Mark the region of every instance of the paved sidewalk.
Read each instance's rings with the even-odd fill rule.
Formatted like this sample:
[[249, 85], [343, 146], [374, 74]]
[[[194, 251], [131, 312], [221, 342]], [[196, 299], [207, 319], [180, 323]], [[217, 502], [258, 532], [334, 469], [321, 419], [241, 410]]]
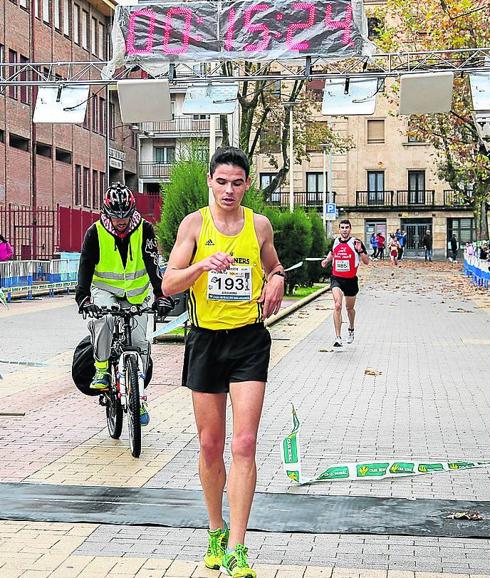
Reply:
[[[325, 295], [273, 327], [273, 359], [258, 452], [258, 491], [337, 495], [490, 500], [490, 469], [479, 469], [393, 480], [325, 483], [307, 487], [291, 487], [283, 473], [278, 450], [279, 442], [291, 429], [291, 402], [295, 403], [302, 425], [303, 466], [307, 475], [318, 473], [332, 463], [386, 458], [445, 459], [490, 459], [488, 364], [490, 330], [487, 294], [473, 291], [459, 274], [440, 266], [408, 265], [395, 270], [377, 262], [366, 276], [358, 302], [355, 344], [330, 352], [333, 336], [331, 296]], [[58, 367], [22, 369], [0, 380], [0, 411], [25, 411], [25, 417], [0, 417], [0, 481], [146, 487], [200, 488], [196, 470], [198, 446], [188, 391], [179, 387], [182, 346], [165, 344], [154, 347], [156, 372], [150, 392], [152, 421], [144, 433], [142, 458], [135, 461], [128, 456], [126, 431], [120, 441], [111, 440], [106, 434], [103, 414], [93, 400], [76, 393], [66, 373], [68, 356], [58, 358]], [[117, 576], [203, 578], [220, 576], [204, 569], [200, 561], [206, 540], [205, 530], [51, 523], [0, 522], [0, 578], [47, 576], [63, 578]], [[433, 578], [436, 574], [490, 575], [490, 540], [377, 535], [249, 533], [250, 555], [262, 578], [311, 578], [336, 577]], [[383, 372], [378, 377], [363, 374], [367, 366]]]

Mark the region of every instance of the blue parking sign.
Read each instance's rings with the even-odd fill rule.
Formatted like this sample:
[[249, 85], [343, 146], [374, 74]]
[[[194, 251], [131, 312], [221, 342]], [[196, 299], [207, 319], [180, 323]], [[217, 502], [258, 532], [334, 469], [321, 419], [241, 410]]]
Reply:
[[326, 213], [329, 214], [336, 214], [336, 204], [334, 203], [327, 203], [326, 208]]

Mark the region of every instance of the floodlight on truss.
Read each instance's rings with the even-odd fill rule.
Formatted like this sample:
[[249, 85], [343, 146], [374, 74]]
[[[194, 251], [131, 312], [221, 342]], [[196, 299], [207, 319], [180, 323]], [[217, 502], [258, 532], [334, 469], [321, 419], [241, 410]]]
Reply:
[[85, 117], [88, 99], [89, 99], [89, 85], [74, 85], [66, 86], [61, 85], [57, 86], [41, 86], [38, 91], [33, 118], [33, 123], [61, 123], [78, 124], [83, 123]]
[[183, 114], [233, 114], [237, 105], [239, 85], [238, 83], [210, 83], [206, 85], [191, 85], [186, 91], [183, 107]]
[[490, 73], [485, 72], [473, 73], [469, 74], [473, 108], [476, 111], [490, 111]]
[[451, 72], [436, 72], [434, 73], [409, 74], [401, 75], [400, 80], [400, 96], [399, 115], [423, 114], [438, 113], [446, 113], [451, 111], [454, 74]]
[[473, 117], [476, 129], [479, 137], [483, 145], [488, 152], [490, 152], [490, 111], [483, 113], [473, 112]]
[[322, 115], [333, 116], [370, 115], [374, 114], [376, 103], [376, 95], [379, 91], [379, 84], [380, 80], [376, 78], [357, 79], [336, 79], [333, 78], [325, 80], [322, 109]]
[[130, 124], [144, 122], [154, 122], [171, 120], [172, 116], [169, 83], [167, 79], [126, 79], [117, 82], [121, 119], [124, 124]]

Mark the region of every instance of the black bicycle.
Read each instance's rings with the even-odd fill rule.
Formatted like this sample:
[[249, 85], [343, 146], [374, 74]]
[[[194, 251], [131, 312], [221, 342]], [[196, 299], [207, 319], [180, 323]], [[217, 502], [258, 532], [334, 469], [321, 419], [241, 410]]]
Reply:
[[112, 439], [119, 439], [122, 431], [123, 419], [123, 413], [127, 413], [127, 418], [130, 450], [133, 457], [138, 458], [141, 452], [141, 432], [140, 413], [141, 403], [140, 392], [144, 391], [144, 369], [140, 348], [132, 345], [131, 333], [133, 328], [133, 319], [137, 316], [148, 313], [155, 314], [153, 309], [139, 305], [131, 305], [130, 307], [112, 306], [111, 308], [99, 307], [94, 315], [97, 319], [109, 314], [115, 318], [114, 331], [109, 362], [111, 381], [109, 388], [101, 392], [100, 403], [105, 406], [108, 431]]

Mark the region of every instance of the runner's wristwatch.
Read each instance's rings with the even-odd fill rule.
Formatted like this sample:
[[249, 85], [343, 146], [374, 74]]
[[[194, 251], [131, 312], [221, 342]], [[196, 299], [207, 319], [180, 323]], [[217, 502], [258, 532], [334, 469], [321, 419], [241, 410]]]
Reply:
[[285, 279], [286, 277], [286, 276], [285, 272], [281, 271], [278, 271], [274, 272], [271, 276], [271, 277], [277, 275]]

